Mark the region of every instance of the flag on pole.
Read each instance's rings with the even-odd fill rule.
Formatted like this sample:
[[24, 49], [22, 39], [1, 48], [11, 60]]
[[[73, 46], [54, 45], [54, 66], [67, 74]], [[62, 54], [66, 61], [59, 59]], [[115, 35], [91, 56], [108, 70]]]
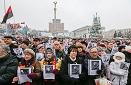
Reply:
[[5, 15], [4, 16], [3, 20], [1, 24], [6, 23], [7, 19], [11, 19], [9, 18], [13, 17], [13, 14], [11, 6], [10, 6], [7, 11]]

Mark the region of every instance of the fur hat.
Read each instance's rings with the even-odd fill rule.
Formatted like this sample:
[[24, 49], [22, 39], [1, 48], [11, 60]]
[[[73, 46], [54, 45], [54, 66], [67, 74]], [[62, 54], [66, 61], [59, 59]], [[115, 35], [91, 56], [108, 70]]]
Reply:
[[116, 52], [113, 57], [114, 60], [117, 61], [118, 61], [116, 58], [116, 56], [118, 56], [122, 58], [123, 59], [119, 61], [124, 62], [125, 60], [125, 54], [124, 54], [121, 52]]
[[131, 50], [131, 46], [127, 46], [125, 47], [126, 51]]
[[35, 52], [31, 49], [25, 49], [24, 52], [24, 54], [28, 53], [32, 55], [34, 57], [35, 56]]
[[77, 42], [76, 45], [77, 48], [83, 48], [82, 44], [79, 42]]

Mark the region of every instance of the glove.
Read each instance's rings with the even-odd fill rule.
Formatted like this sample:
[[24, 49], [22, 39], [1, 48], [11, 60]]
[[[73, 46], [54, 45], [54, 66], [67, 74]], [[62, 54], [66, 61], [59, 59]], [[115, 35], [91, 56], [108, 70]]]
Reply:
[[59, 73], [58, 69], [55, 69], [51, 72], [56, 75]]
[[32, 79], [36, 78], [37, 74], [36, 76], [36, 73], [29, 73], [31, 74], [27, 74], [28, 78]]
[[96, 72], [99, 76], [102, 72], [102, 70], [97, 70]]
[[79, 79], [81, 80], [85, 80], [86, 78], [85, 74], [83, 73], [81, 74], [79, 74]]

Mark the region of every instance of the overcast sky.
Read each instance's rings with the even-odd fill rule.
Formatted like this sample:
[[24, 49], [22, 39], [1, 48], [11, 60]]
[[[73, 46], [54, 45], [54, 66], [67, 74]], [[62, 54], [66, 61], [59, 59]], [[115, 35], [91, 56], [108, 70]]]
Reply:
[[[120, 29], [131, 28], [131, 0], [5, 0], [6, 4], [6, 10], [11, 4], [14, 16], [14, 20], [13, 17], [6, 22], [13, 23], [15, 18], [15, 23], [19, 23], [24, 22], [28, 25], [29, 28], [42, 30], [46, 29], [47, 31], [49, 28], [49, 22], [52, 22], [52, 20], [54, 17], [54, 6], [53, 2], [56, 1], [57, 1], [57, 19], [61, 19], [61, 23], [64, 23], [64, 26], [65, 30], [73, 31], [74, 30], [83, 27], [87, 25], [91, 26], [93, 21], [93, 15], [97, 14], [95, 13], [97, 12], [101, 19], [101, 24], [107, 29], [105, 30], [116, 29]], [[1, 22], [5, 13], [4, 6], [4, 0], [0, 0], [0, 18]]]

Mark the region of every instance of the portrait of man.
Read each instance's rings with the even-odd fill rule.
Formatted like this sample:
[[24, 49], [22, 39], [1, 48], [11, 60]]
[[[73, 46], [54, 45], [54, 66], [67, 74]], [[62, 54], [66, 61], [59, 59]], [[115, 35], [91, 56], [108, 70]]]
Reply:
[[52, 73], [53, 67], [54, 66], [45, 66], [45, 73]]
[[98, 70], [99, 68], [99, 61], [92, 61], [92, 70]]

